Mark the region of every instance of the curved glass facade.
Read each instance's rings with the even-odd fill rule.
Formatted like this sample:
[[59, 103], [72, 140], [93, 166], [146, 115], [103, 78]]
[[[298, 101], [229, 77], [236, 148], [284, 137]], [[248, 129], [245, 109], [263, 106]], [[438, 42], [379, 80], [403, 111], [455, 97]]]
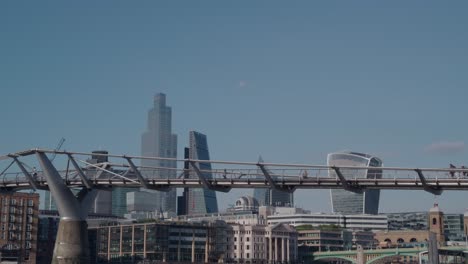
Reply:
[[[333, 213], [350, 214], [378, 214], [380, 191], [378, 190], [367, 190], [361, 194], [355, 193], [340, 189], [331, 190], [331, 200]], [[381, 167], [382, 165], [382, 160], [367, 154], [352, 152], [343, 152], [341, 153], [334, 153], [328, 154], [327, 163], [330, 166], [358, 166]], [[363, 178], [382, 178], [382, 170], [375, 168], [377, 169], [369, 169], [365, 170], [361, 169], [342, 169], [340, 170], [346, 179]], [[329, 177], [336, 178], [337, 176], [335, 170], [329, 170]]]

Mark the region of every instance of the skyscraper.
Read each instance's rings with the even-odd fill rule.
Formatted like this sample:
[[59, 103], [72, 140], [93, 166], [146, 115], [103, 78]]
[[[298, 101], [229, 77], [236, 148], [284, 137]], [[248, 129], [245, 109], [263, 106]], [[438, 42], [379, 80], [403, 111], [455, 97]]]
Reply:
[[[192, 188], [188, 190], [188, 200], [186, 205], [187, 215], [196, 214], [211, 213], [218, 212], [218, 208], [216, 195], [215, 191], [204, 188]], [[210, 160], [206, 135], [195, 131], [190, 131], [189, 136], [189, 158], [199, 160]], [[202, 172], [204, 170], [211, 170], [211, 164], [209, 163], [197, 162], [196, 164], [207, 179], [213, 178], [212, 177], [211, 173]], [[198, 178], [195, 172], [191, 172], [190, 178]]]
[[[172, 108], [166, 105], [166, 95], [162, 93], [158, 93], [154, 98], [154, 107], [148, 111], [148, 117], [147, 130], [143, 133], [141, 143], [141, 155], [144, 156], [156, 157], [175, 158], [177, 157], [177, 135], [172, 133]], [[162, 192], [154, 191], [155, 204], [157, 204], [157, 208], [154, 210], [161, 210], [168, 213], [170, 215], [176, 215], [176, 190], [173, 189], [167, 192]], [[176, 161], [158, 160], [148, 160], [144, 159], [140, 162], [142, 166], [156, 167], [175, 168], [177, 167]], [[168, 170], [161, 169], [156, 172], [143, 172], [146, 176], [162, 178], [176, 178], [176, 171], [168, 169]]]
[[[285, 192], [275, 189], [260, 188], [256, 188], [254, 191], [254, 197], [258, 202], [260, 206], [293, 206], [293, 193]], [[264, 161], [260, 155], [258, 162], [263, 163]], [[262, 174], [262, 172], [259, 168], [258, 174]], [[259, 178], [264, 179], [264, 176], [258, 176]]]
[[[379, 201], [380, 195], [380, 190], [367, 190], [362, 193], [355, 193], [340, 189], [332, 189], [331, 194], [332, 210], [334, 213], [349, 214], [378, 214]], [[341, 152], [328, 154], [327, 161], [328, 166], [343, 166], [380, 167], [382, 166], [382, 162], [379, 158], [366, 154], [354, 152]], [[345, 178], [381, 178], [382, 174], [382, 170], [378, 169], [356, 170], [358, 169], [340, 169]], [[329, 170], [329, 177], [337, 178], [335, 170]]]

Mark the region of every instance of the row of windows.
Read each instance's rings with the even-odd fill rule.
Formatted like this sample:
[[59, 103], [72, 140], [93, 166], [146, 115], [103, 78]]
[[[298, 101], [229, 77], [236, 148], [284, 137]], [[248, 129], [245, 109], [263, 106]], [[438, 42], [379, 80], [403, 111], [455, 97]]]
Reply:
[[[264, 259], [266, 258], [266, 254], [262, 253], [255, 253], [252, 255], [254, 259]], [[244, 255], [246, 259], [250, 259], [251, 255], [250, 253], [246, 253], [245, 256], [242, 252], [240, 255], [240, 259], [244, 259]], [[229, 255], [231, 254], [227, 254], [227, 258], [230, 258], [237, 259], [237, 255], [235, 254]]]
[[[21, 208], [16, 207], [12, 206], [10, 207], [4, 206], [2, 212], [6, 214], [7, 213], [9, 212], [11, 214], [23, 214], [23, 209]], [[33, 214], [34, 212], [33, 208], [30, 207], [26, 209], [27, 214]]]
[[[23, 217], [20, 216], [10, 215], [8, 219], [7, 215], [2, 215], [1, 220], [1, 221], [5, 223], [5, 222], [9, 222], [13, 223], [15, 222], [22, 223], [23, 221]], [[33, 217], [30, 215], [29, 214], [26, 218], [26, 222], [29, 223], [33, 223]]]
[[[16, 230], [20, 231], [22, 230], [22, 226], [20, 225], [16, 225], [13, 223], [11, 223], [8, 225], [8, 230]], [[31, 224], [27, 224], [26, 227], [26, 231], [32, 231], [32, 226]], [[1, 230], [4, 231], [7, 229], [7, 227], [6, 223], [3, 223], [1, 226]]]
[[[0, 232], [0, 237], [3, 241], [4, 240], [8, 238], [10, 240], [20, 240], [22, 239], [22, 235], [21, 233], [11, 232]], [[32, 235], [30, 232], [26, 232], [25, 236], [25, 240], [32, 240]]]
[[[21, 199], [16, 200], [18, 199], [12, 198], [10, 201], [9, 198], [1, 198], [1, 204], [4, 205], [9, 205], [7, 204], [23, 206], [25, 200]], [[27, 206], [34, 206], [34, 200], [29, 200], [31, 199], [27, 200]]]

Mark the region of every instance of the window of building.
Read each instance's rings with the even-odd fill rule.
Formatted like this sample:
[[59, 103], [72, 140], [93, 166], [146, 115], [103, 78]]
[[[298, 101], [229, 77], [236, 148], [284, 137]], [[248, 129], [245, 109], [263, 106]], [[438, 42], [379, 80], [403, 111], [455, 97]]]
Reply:
[[28, 206], [34, 206], [34, 201], [32, 200], [28, 200]]
[[33, 214], [33, 208], [28, 208], [27, 214], [28, 213], [29, 214]]
[[11, 205], [16, 205], [16, 199], [11, 199]]

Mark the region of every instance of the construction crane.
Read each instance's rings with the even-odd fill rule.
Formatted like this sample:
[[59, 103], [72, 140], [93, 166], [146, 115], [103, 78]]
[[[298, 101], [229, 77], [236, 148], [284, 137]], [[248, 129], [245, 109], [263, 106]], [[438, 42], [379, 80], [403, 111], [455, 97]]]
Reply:
[[[55, 150], [56, 151], [60, 150], [60, 149], [65, 141], [65, 138], [62, 137], [56, 147]], [[51, 162], [55, 159], [56, 155], [56, 153], [53, 153], [50, 159]]]

